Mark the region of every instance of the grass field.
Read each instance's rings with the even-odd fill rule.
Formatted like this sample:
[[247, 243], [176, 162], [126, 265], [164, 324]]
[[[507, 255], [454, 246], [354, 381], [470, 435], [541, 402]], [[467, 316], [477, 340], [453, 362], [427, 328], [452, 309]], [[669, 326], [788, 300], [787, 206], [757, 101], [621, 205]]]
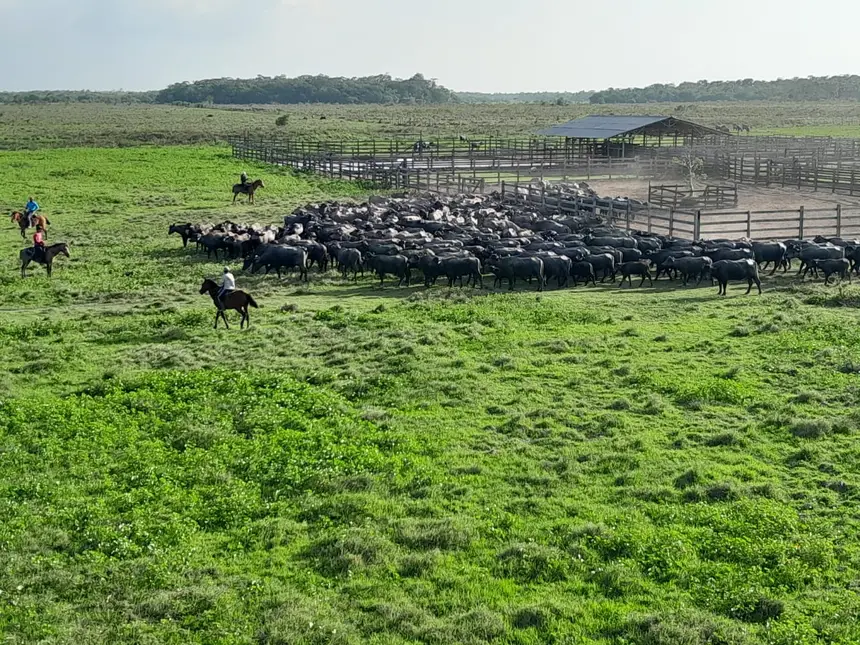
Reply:
[[[90, 104], [0, 105], [0, 149], [40, 148], [66, 146], [123, 146], [145, 144], [211, 144], [230, 135], [240, 135], [344, 139], [383, 139], [395, 136], [425, 137], [465, 135], [476, 138], [491, 136], [527, 136], [539, 129], [588, 114], [652, 114], [677, 116], [708, 125], [729, 124], [747, 124], [758, 134], [818, 135], [823, 136], [860, 136], [860, 106], [857, 102], [797, 103], [722, 103], [623, 105], [538, 105], [366, 106], [310, 105], [225, 108], [195, 108], [155, 105], [122, 106]], [[274, 121], [282, 114], [288, 117], [287, 126], [277, 127]]]
[[310, 286], [241, 274], [238, 282], [261, 302], [249, 331], [212, 331], [213, 307], [197, 290], [202, 278], [220, 270], [165, 235], [172, 221], [274, 221], [306, 200], [354, 195], [354, 187], [264, 171], [267, 186], [256, 207], [229, 206], [229, 187], [242, 168], [219, 146], [0, 152], [7, 177], [0, 198], [10, 208], [34, 192], [53, 221], [52, 239], [72, 242], [72, 260], [60, 259], [50, 282], [39, 269], [23, 281], [14, 262], [22, 240], [8, 223], [0, 232], [0, 360], [0, 632], [8, 643], [433, 644], [437, 643], [768, 644], [853, 643], [860, 641], [859, 514], [860, 290], [769, 281], [762, 297], [745, 297], [737, 286], [722, 300], [713, 288], [592, 289], [508, 293], [385, 288], [314, 275]]

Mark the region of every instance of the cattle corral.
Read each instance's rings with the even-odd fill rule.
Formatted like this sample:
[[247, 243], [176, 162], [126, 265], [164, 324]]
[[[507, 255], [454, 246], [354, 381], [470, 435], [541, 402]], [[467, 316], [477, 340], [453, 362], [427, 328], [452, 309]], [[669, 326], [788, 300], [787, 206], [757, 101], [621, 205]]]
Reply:
[[[683, 141], [687, 146], [630, 144], [638, 156], [633, 158], [617, 157], [607, 148], [603, 157], [583, 153], [591, 150], [552, 138], [465, 139], [412, 140], [405, 138], [382, 141], [288, 141], [233, 139], [232, 146], [235, 157], [284, 165], [340, 179], [358, 179], [383, 189], [483, 194], [507, 190], [543, 207], [554, 206], [566, 214], [584, 211], [581, 200], [559, 200], [551, 184], [586, 178], [605, 197], [616, 195], [648, 203], [654, 194], [648, 184], [667, 185], [683, 176], [678, 159], [686, 154], [698, 157], [713, 189], [693, 190], [694, 200], [684, 199], [681, 189], [667, 188], [644, 213], [624, 213], [622, 224], [664, 234], [695, 237], [705, 233], [735, 234], [766, 239], [820, 234], [835, 236], [860, 234], [860, 146], [855, 139], [808, 137], [770, 137], [703, 134]], [[607, 214], [618, 222], [616, 212]], [[666, 197], [674, 189], [677, 195]]]

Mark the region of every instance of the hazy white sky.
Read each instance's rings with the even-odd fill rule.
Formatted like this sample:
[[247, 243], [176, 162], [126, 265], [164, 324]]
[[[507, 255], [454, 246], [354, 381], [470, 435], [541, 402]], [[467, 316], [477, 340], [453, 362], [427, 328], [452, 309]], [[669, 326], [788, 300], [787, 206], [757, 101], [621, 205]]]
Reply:
[[420, 72], [455, 90], [492, 91], [571, 91], [701, 79], [770, 78], [860, 73], [860, 2], [854, 0], [584, 0], [75, 0], [0, 0], [0, 19], [7, 35], [0, 72], [0, 89], [157, 89], [174, 82], [226, 76], [322, 74], [356, 76], [386, 73], [402, 78]]

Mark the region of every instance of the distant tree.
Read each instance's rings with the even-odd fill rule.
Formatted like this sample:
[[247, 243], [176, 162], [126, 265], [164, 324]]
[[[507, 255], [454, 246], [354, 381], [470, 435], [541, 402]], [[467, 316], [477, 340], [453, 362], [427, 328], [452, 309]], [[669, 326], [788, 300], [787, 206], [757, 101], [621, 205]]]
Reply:
[[360, 78], [353, 78], [318, 76], [304, 76], [290, 79], [282, 77], [258, 77], [251, 79], [221, 78], [174, 84], [156, 94], [156, 103], [199, 103], [209, 100], [216, 104], [295, 104], [299, 103], [386, 104], [406, 103], [427, 104], [451, 103], [456, 101], [454, 93], [417, 73], [411, 78], [403, 80], [384, 75]]
[[704, 162], [702, 158], [696, 156], [691, 152], [687, 152], [677, 157], [673, 158], [673, 162], [679, 169], [687, 184], [689, 184], [691, 193], [696, 190], [696, 182], [700, 181], [703, 182], [708, 178], [704, 171]]
[[288, 123], [288, 117], [286, 114], [282, 114], [284, 115], [281, 115], [276, 118], [275, 125], [281, 127], [286, 126]]

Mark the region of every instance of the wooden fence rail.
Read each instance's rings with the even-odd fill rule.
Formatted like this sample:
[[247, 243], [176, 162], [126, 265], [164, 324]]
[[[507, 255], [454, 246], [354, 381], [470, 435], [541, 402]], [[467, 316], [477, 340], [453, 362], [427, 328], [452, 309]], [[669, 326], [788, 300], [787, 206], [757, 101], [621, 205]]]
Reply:
[[852, 207], [839, 204], [832, 207], [752, 211], [730, 210], [698, 211], [658, 208], [653, 205], [635, 206], [629, 202], [621, 207], [617, 201], [597, 198], [574, 198], [554, 189], [520, 184], [504, 184], [502, 188], [502, 198], [529, 203], [543, 209], [546, 214], [556, 213], [596, 215], [605, 217], [619, 227], [629, 231], [640, 231], [694, 240], [722, 237], [738, 238], [744, 237], [756, 240], [810, 239], [816, 236], [833, 237], [860, 238], [860, 206]]

